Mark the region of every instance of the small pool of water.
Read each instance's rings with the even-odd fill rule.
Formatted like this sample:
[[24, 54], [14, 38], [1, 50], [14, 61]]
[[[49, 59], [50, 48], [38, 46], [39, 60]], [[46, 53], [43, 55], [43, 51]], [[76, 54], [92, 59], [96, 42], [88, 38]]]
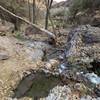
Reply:
[[[27, 82], [25, 82], [29, 80], [24, 79], [22, 80], [15, 91], [15, 96], [14, 97], [18, 98], [29, 97], [34, 99], [37, 98], [43, 98], [48, 96], [48, 94], [52, 88], [53, 88], [61, 83], [59, 78], [57, 76], [53, 76], [49, 75], [51, 76], [46, 76], [45, 73], [42, 72], [34, 74], [34, 77], [31, 81]], [[27, 86], [29, 89], [26, 89]], [[25, 85], [26, 83], [26, 87]]]

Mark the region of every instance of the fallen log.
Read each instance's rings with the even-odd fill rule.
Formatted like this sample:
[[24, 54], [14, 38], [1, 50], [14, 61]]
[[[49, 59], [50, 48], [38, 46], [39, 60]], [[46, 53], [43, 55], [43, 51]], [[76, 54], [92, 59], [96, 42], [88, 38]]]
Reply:
[[32, 27], [42, 32], [43, 33], [48, 34], [48, 36], [54, 39], [55, 39], [56, 35], [55, 37], [54, 33], [51, 32], [42, 28], [40, 28], [36, 25], [27, 20], [26, 19], [19, 16], [11, 12], [2, 6], [0, 4], [0, 9], [14, 17], [17, 18], [22, 21], [32, 26], [34, 26]]

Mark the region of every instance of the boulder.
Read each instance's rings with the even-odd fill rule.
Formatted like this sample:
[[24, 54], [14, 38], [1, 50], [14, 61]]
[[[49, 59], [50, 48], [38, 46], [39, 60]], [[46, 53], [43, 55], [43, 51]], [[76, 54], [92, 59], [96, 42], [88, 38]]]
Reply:
[[[8, 36], [0, 36], [0, 99], [3, 100], [7, 100], [9, 99], [4, 99], [13, 95], [13, 91], [12, 90], [16, 89], [16, 88], [21, 81], [26, 75], [26, 74], [30, 74], [31, 72], [29, 71], [34, 70], [35, 70], [35, 71], [39, 69], [40, 69], [41, 66], [43, 66], [42, 57], [43, 59], [44, 54], [42, 49], [45, 49], [49, 47], [49, 44], [47, 47], [47, 45], [43, 43], [43, 44], [39, 42], [40, 43], [36, 42], [34, 44], [34, 40], [33, 42], [27, 41], [23, 41], [19, 40], [16, 38]], [[26, 77], [28, 78], [24, 80], [29, 82], [28, 83], [26, 82], [22, 83], [22, 86], [24, 83], [28, 85], [25, 87], [25, 91], [27, 91], [30, 87], [33, 81], [32, 80], [34, 79], [34, 75], [31, 77]], [[22, 95], [23, 93], [24, 95], [24, 91], [20, 90]], [[31, 44], [33, 43], [34, 45]]]
[[[66, 49], [65, 56], [66, 54], [67, 62], [68, 62], [72, 65], [77, 65], [75, 66], [79, 65], [80, 67], [82, 66], [88, 68], [92, 67], [91, 66], [91, 62], [95, 61], [93, 60], [99, 61], [100, 59], [100, 28], [92, 27], [89, 25], [81, 25], [83, 26], [78, 26], [80, 27], [76, 28], [69, 33], [67, 44]], [[98, 66], [99, 68], [100, 66], [100, 62]]]
[[77, 28], [73, 29], [69, 34], [68, 37], [67, 46], [66, 44], [66, 49], [62, 55], [63, 61], [62, 59], [63, 64], [60, 64], [59, 68], [59, 72], [62, 80], [65, 84], [68, 84], [68, 80], [72, 80], [72, 81], [81, 83], [81, 82], [86, 85], [86, 86], [90, 88], [94, 88], [96, 84], [97, 85], [100, 84], [100, 76], [99, 78], [100, 72], [100, 54], [100, 28], [93, 27], [89, 25], [82, 25]]

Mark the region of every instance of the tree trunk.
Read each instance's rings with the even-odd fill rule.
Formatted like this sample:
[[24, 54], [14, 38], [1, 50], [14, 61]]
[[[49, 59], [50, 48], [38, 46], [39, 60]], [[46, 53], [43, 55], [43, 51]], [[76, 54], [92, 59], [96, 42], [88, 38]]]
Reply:
[[36, 4], [35, 6], [35, 0], [33, 0], [33, 24], [35, 24], [36, 19], [35, 12], [35, 8]]
[[46, 8], [46, 12], [45, 25], [45, 29], [48, 29], [48, 22], [50, 10], [53, 2], [53, 0], [45, 0]]
[[49, 13], [49, 9], [47, 8], [45, 21], [45, 29], [48, 29], [48, 23]]
[[29, 12], [29, 20], [31, 23], [31, 11], [30, 0], [28, 0], [28, 4]]
[[19, 19], [17, 17], [14, 25], [15, 31], [21, 30], [20, 29]]

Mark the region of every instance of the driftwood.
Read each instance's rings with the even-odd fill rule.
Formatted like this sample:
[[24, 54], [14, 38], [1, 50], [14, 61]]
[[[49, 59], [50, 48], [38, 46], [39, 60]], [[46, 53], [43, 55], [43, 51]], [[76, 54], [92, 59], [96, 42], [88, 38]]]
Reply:
[[0, 9], [1, 9], [5, 12], [18, 19], [32, 26], [34, 26], [32, 27], [38, 30], [42, 32], [41, 33], [49, 34], [47, 35], [53, 38], [54, 40], [55, 38], [55, 37], [54, 33], [51, 32], [42, 28], [40, 28], [36, 25], [25, 19], [11, 12], [2, 6], [0, 4]]

